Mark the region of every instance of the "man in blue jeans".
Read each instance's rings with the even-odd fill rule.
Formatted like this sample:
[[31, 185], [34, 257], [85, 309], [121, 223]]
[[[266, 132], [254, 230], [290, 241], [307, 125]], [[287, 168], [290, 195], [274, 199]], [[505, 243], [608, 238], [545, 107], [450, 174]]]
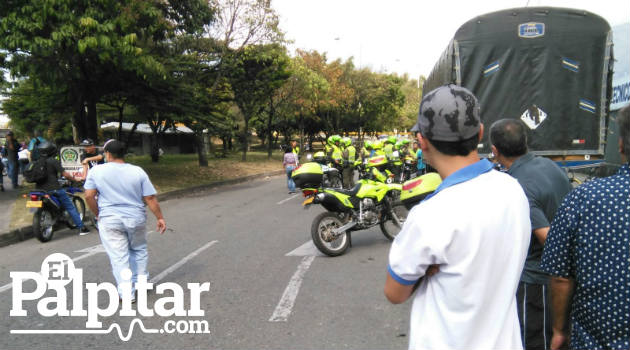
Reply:
[[45, 180], [36, 184], [37, 188], [45, 191], [55, 196], [60, 202], [62, 206], [70, 215], [74, 223], [79, 229], [79, 235], [84, 235], [90, 232], [88, 228], [84, 225], [80, 216], [76, 208], [67, 194], [58, 181], [59, 173], [69, 180], [78, 181], [73, 175], [62, 169], [60, 161], [54, 158], [56, 150], [56, 146], [48, 141], [44, 141], [38, 145], [39, 155], [45, 159], [47, 176]]
[[[134, 291], [138, 276], [142, 275], [149, 279], [147, 267], [148, 259], [145, 203], [155, 216], [157, 220], [157, 231], [163, 234], [166, 229], [166, 224], [156, 197], [156, 191], [149, 178], [142, 168], [124, 162], [125, 144], [116, 140], [110, 140], [104, 144], [104, 152], [107, 163], [95, 167], [89, 172], [84, 186], [87, 204], [98, 220], [99, 233], [103, 246], [109, 257], [118, 288], [120, 298], [130, 298], [135, 303]], [[124, 295], [123, 290], [120, 286], [123, 281], [122, 272], [129, 268], [132, 273], [132, 284], [131, 295]]]

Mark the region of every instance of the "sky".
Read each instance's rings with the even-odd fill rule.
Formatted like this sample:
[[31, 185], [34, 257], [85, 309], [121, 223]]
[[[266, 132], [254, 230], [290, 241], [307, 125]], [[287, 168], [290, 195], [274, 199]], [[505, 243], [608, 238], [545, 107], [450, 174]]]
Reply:
[[504, 9], [527, 6], [543, 6], [566, 7], [587, 10], [605, 18], [611, 26], [630, 22], [630, 0], [460, 0], [272, 0], [272, 6], [280, 16], [280, 27], [293, 42], [291, 49], [315, 50], [326, 53], [329, 61], [339, 58], [345, 60], [352, 56], [357, 67], [368, 67], [377, 72], [408, 74], [412, 79], [421, 75], [427, 76], [458, 28], [467, 21], [479, 15]]

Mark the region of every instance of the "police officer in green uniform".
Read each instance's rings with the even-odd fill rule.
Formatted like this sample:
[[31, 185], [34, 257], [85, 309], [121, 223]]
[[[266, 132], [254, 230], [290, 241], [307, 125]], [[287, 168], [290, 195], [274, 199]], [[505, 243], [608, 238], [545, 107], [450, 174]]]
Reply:
[[354, 165], [356, 158], [356, 148], [352, 144], [352, 140], [346, 136], [342, 141], [345, 147], [342, 154], [343, 159], [344, 163], [343, 173], [343, 183], [345, 188], [352, 188], [354, 185]]
[[292, 140], [291, 143], [292, 151], [296, 156], [299, 162], [300, 154], [300, 148], [298, 145], [296, 140]]

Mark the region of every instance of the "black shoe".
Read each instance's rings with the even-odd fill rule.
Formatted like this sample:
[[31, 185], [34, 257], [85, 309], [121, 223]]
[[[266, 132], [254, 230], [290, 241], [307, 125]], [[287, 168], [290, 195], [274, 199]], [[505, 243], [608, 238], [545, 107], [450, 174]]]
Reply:
[[86, 235], [90, 233], [90, 230], [85, 226], [84, 226], [79, 229], [79, 235], [81, 236]]

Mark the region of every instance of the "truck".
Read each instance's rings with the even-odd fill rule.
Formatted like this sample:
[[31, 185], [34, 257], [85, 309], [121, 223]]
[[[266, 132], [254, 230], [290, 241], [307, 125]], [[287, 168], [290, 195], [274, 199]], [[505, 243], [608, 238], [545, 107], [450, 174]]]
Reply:
[[[528, 146], [531, 153], [552, 158], [562, 166], [572, 169], [590, 168], [604, 165], [604, 152], [606, 147], [613, 74], [613, 45], [611, 28], [607, 21], [598, 15], [582, 10], [548, 7], [526, 7], [499, 11], [475, 17], [459, 27], [423, 85], [423, 93], [428, 93], [439, 86], [450, 83], [465, 87], [476, 95], [481, 105], [481, 119], [487, 130], [494, 121], [504, 118], [518, 118], [528, 126]], [[479, 145], [480, 154], [487, 155], [491, 152], [487, 131]]]

